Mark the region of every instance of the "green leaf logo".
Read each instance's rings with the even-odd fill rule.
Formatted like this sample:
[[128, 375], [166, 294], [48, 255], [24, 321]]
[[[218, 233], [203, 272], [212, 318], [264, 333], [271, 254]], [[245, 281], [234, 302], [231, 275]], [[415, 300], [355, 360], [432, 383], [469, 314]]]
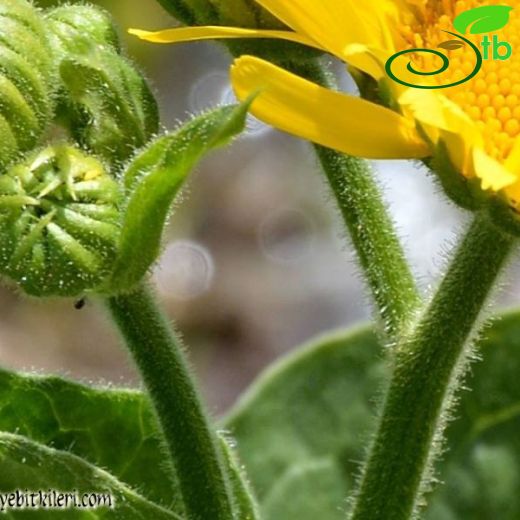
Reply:
[[470, 34], [481, 34], [496, 31], [506, 26], [509, 21], [510, 12], [513, 8], [509, 6], [501, 5], [491, 5], [478, 7], [464, 12], [455, 18], [454, 23], [455, 29], [463, 35], [469, 30]]
[[448, 50], [455, 50], [461, 48], [465, 46], [465, 42], [458, 40], [450, 40], [442, 43], [437, 47], [442, 48]]

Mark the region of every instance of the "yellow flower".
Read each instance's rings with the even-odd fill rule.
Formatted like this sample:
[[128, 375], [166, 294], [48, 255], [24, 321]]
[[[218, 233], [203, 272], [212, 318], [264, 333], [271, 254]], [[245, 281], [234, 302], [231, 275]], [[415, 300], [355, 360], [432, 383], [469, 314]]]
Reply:
[[[512, 207], [520, 207], [520, 45], [520, 14], [513, 10], [509, 24], [498, 33], [500, 40], [512, 43], [513, 55], [509, 61], [485, 60], [480, 73], [473, 79], [457, 87], [430, 90], [405, 87], [391, 80], [385, 72], [385, 62], [398, 51], [414, 48], [435, 49], [449, 37], [444, 31], [453, 31], [453, 19], [463, 11], [491, 3], [516, 7], [518, 0], [374, 0], [363, 2], [356, 0], [255, 0], [288, 26], [288, 31], [272, 31], [225, 27], [193, 27], [173, 29], [153, 33], [136, 30], [130, 32], [146, 40], [163, 43], [219, 38], [276, 38], [299, 42], [325, 51], [377, 80], [391, 96], [391, 109], [356, 97], [326, 89], [255, 57], [243, 56], [235, 61], [231, 70], [232, 83], [238, 97], [243, 100], [256, 91], [261, 92], [252, 105], [252, 114], [273, 126], [306, 139], [349, 154], [369, 158], [422, 158], [434, 155], [439, 145], [443, 145], [456, 169], [468, 179], [479, 178], [483, 189], [505, 193]], [[428, 79], [444, 86], [467, 76], [475, 66], [475, 53], [467, 46], [450, 52], [450, 66], [446, 72]], [[432, 71], [439, 68], [438, 57], [416, 53], [413, 59], [416, 68]], [[401, 64], [399, 74], [406, 74], [406, 68]], [[467, 37], [477, 42], [477, 37]]]

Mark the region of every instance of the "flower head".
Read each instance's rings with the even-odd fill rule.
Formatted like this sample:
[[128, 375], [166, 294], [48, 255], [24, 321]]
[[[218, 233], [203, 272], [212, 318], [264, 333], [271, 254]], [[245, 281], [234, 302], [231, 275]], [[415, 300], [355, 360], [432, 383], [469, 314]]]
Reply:
[[[190, 27], [152, 33], [131, 31], [144, 39], [157, 42], [174, 42], [205, 38], [281, 38], [309, 45], [334, 55], [354, 69], [375, 78], [389, 101], [386, 106], [323, 88], [270, 63], [252, 56], [243, 56], [234, 62], [231, 72], [233, 87], [241, 100], [255, 91], [261, 91], [251, 107], [257, 117], [278, 128], [320, 144], [354, 155], [370, 158], [427, 158], [443, 150], [456, 170], [467, 179], [477, 179], [484, 190], [505, 195], [511, 207], [520, 208], [520, 54], [516, 53], [507, 61], [484, 60], [480, 72], [472, 79], [452, 88], [410, 88], [388, 78], [385, 65], [394, 54], [407, 49], [437, 49], [450, 37], [445, 33], [454, 31], [453, 22], [462, 12], [489, 4], [516, 7], [516, 0], [487, 1], [477, 0], [374, 0], [370, 2], [342, 0], [255, 0], [289, 27], [289, 31], [268, 31], [222, 27]], [[475, 66], [476, 55], [472, 45], [459, 45], [444, 51], [449, 60], [449, 66], [442, 74], [421, 76], [423, 85], [438, 86], [455, 83], [468, 76]], [[520, 13], [512, 9], [508, 25], [492, 33], [515, 46], [519, 39]], [[439, 69], [439, 54], [417, 52], [412, 57], [413, 69], [427, 71]], [[411, 76], [411, 72], [406, 67], [411, 55], [396, 63], [400, 74]], [[470, 34], [464, 37], [475, 44], [480, 43], [481, 35]]]

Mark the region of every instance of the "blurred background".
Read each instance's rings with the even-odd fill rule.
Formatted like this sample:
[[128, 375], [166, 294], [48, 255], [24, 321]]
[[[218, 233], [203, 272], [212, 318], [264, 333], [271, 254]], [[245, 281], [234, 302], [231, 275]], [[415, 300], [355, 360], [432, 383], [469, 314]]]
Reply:
[[[247, 132], [229, 148], [210, 156], [195, 172], [170, 222], [163, 255], [153, 274], [167, 312], [183, 336], [213, 412], [222, 414], [265, 365], [321, 332], [370, 320], [370, 307], [355, 264], [353, 253], [309, 145], [250, 119]], [[0, 287], [0, 366], [65, 375], [87, 382], [134, 386], [139, 384], [136, 374], [102, 308], [93, 300], [78, 312], [71, 301], [38, 301], [15, 294], [9, 289]], [[106, 0], [95, 2], [113, 12], [129, 54], [147, 75], [160, 101], [163, 124], [168, 129], [203, 109], [234, 100], [227, 74], [230, 58], [218, 44], [204, 43], [164, 46], [143, 43], [125, 34], [128, 26], [159, 30], [175, 23], [154, 0], [134, 2]], [[423, 169], [411, 163], [392, 161], [374, 165], [422, 289], [435, 282], [444, 265], [445, 256], [467, 217], [442, 197]], [[514, 262], [508, 275], [508, 284], [496, 303], [504, 307], [517, 303], [520, 277]], [[339, 64], [331, 63], [341, 76], [345, 90], [353, 87]], [[41, 1], [35, 3], [45, 7], [62, 3]]]

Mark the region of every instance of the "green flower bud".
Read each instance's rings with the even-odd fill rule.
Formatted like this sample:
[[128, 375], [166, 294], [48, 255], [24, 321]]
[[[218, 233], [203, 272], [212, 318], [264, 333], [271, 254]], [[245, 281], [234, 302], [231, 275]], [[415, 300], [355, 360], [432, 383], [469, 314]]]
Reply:
[[89, 150], [97, 154], [113, 164], [120, 165], [130, 157], [136, 149], [146, 144], [158, 131], [159, 114], [156, 102], [144, 78], [122, 57], [109, 49], [97, 48], [85, 56], [78, 56], [63, 60], [60, 67], [61, 78], [66, 87], [66, 92], [68, 103], [67, 111], [70, 131], [75, 140]]
[[157, 133], [159, 119], [157, 103], [142, 75], [119, 52], [119, 45], [116, 32], [109, 16], [97, 8], [85, 6], [66, 6], [50, 11], [47, 18], [55, 55], [59, 61], [59, 70], [63, 86], [61, 97], [60, 118], [68, 128], [73, 138], [81, 145], [113, 164], [120, 165], [132, 155], [135, 149], [143, 146]]
[[44, 133], [52, 116], [53, 106], [53, 90], [54, 78], [50, 47], [44, 31], [44, 26], [37, 10], [24, 0], [5, 0], [0, 3], [0, 23], [2, 27], [0, 38], [0, 168], [3, 168], [21, 153], [31, 150], [38, 142]]
[[55, 55], [79, 54], [84, 51], [89, 51], [91, 44], [108, 46], [120, 52], [120, 43], [118, 34], [110, 15], [99, 7], [80, 5], [66, 5], [51, 10], [45, 15], [50, 31], [50, 39], [54, 49]]
[[[164, 9], [185, 25], [213, 25], [278, 30], [288, 29], [278, 20], [253, 0], [158, 0]], [[270, 61], [280, 63], [308, 61], [320, 55], [320, 51], [301, 45], [288, 42], [265, 39], [255, 40], [227, 40], [222, 42], [234, 56], [249, 54], [261, 57]]]
[[69, 296], [76, 297], [93, 290], [104, 280], [111, 269], [116, 256], [119, 233], [119, 215], [120, 189], [116, 180], [107, 172], [102, 163], [69, 145], [57, 145], [32, 154], [23, 162], [10, 168], [6, 174], [0, 177], [0, 272], [15, 281], [26, 293], [37, 296]]

